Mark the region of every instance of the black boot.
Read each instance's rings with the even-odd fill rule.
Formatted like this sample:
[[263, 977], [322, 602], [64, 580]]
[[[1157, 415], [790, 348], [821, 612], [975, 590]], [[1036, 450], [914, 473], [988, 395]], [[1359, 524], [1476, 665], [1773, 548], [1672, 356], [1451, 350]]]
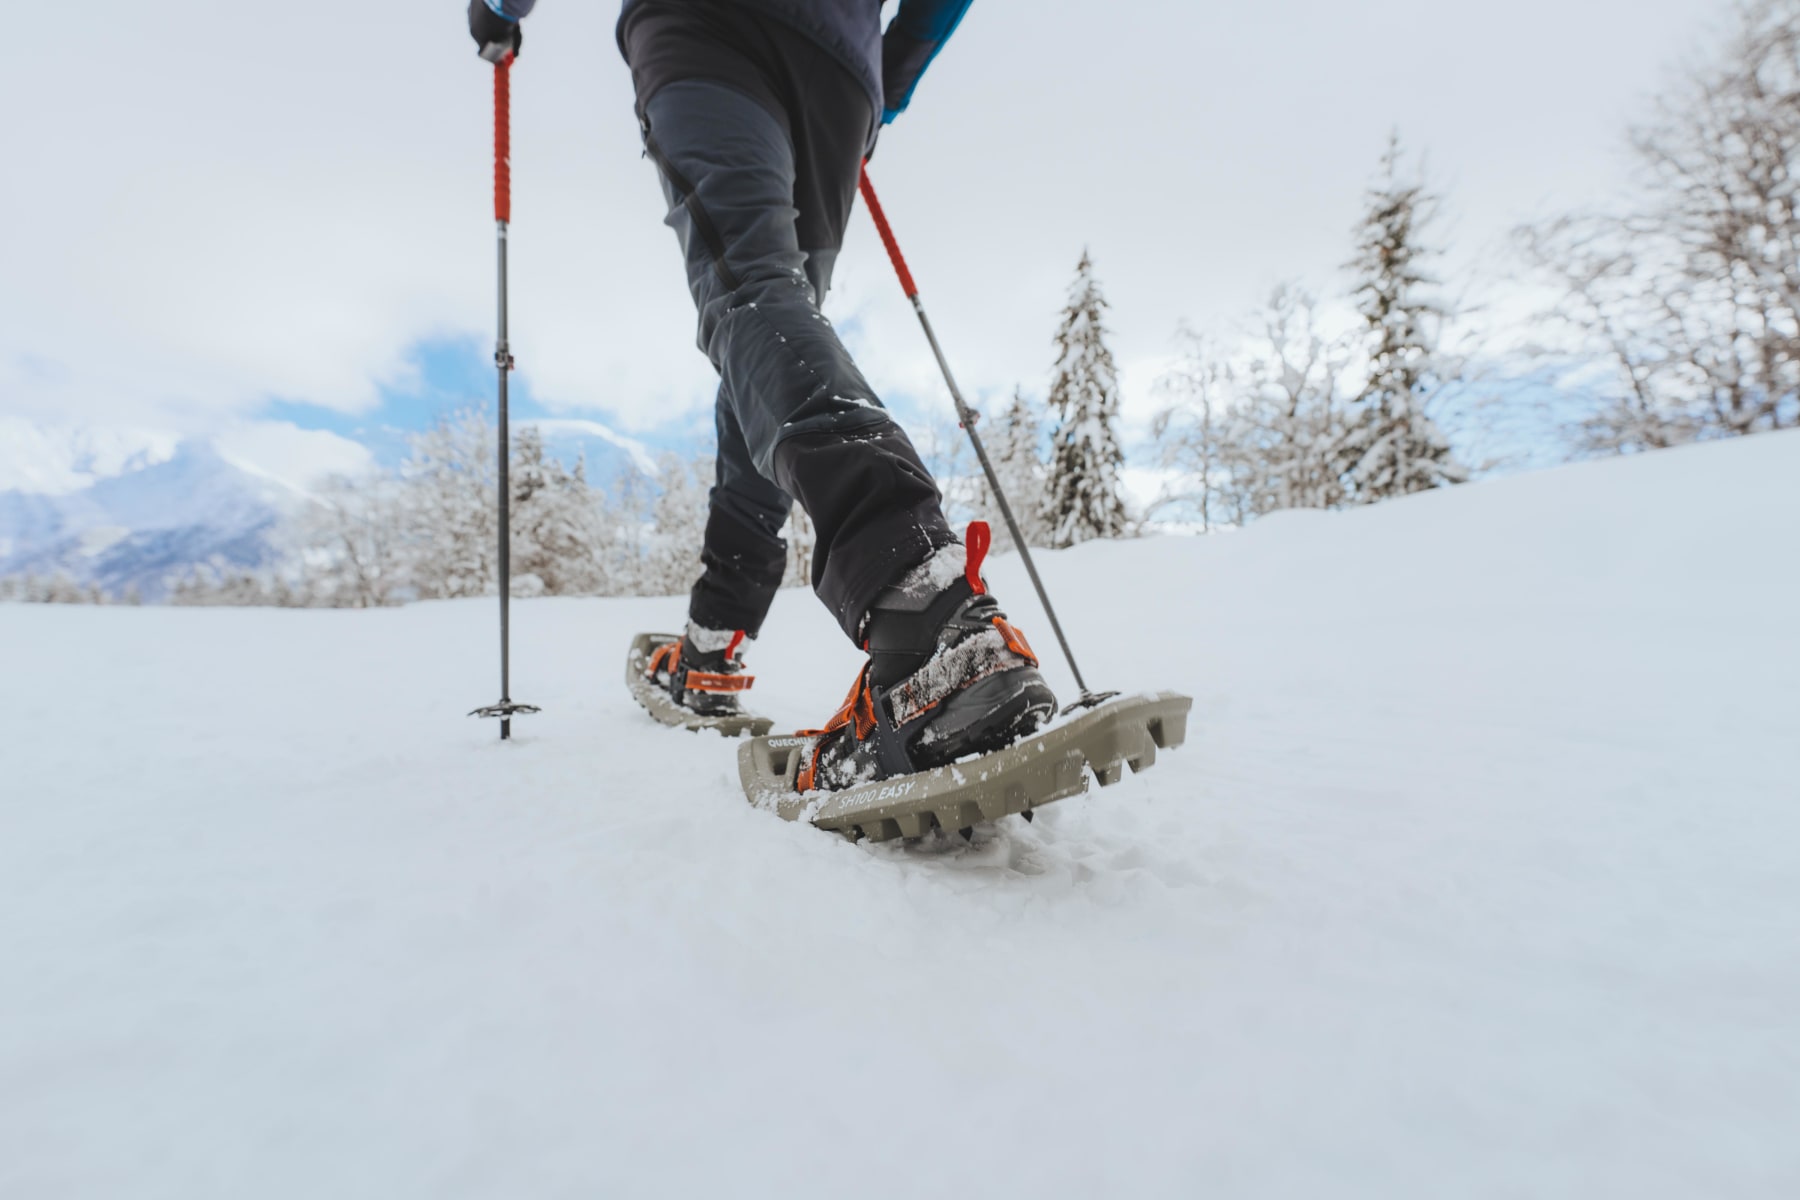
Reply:
[[1037, 730], [1057, 712], [1056, 699], [1037, 669], [1037, 660], [1023, 636], [1009, 624], [979, 574], [988, 541], [988, 527], [979, 522], [970, 526], [966, 562], [958, 575], [955, 557], [943, 551], [876, 598], [863, 625], [869, 659], [845, 703], [823, 730], [808, 731], [819, 740], [798, 781], [800, 790], [832, 790], [940, 766], [965, 756], [1001, 749]]
[[646, 671], [657, 685], [667, 689], [675, 703], [691, 711], [706, 716], [738, 715], [741, 711], [740, 696], [754, 684], [754, 676], [746, 675], [740, 652], [744, 631], [717, 631], [702, 629], [690, 623], [681, 640], [658, 647], [651, 657]]

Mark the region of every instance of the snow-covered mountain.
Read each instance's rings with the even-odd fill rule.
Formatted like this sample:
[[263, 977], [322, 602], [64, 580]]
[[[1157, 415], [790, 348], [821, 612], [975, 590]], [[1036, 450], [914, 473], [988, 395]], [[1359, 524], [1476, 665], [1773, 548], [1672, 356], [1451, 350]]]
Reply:
[[[164, 432], [118, 429], [56, 428], [0, 419], [0, 576], [63, 574], [118, 596], [131, 588], [149, 602], [163, 598], [170, 578], [195, 566], [256, 567], [270, 562], [276, 553], [268, 538], [283, 516], [307, 502], [309, 486], [328, 474], [366, 470], [376, 457], [367, 446], [337, 435], [270, 421], [239, 425], [207, 438], [184, 438]], [[624, 472], [656, 473], [654, 458], [644, 445], [592, 420], [552, 419], [522, 423], [540, 425], [549, 450], [563, 458], [585, 457], [590, 483], [603, 489]], [[388, 449], [403, 445], [403, 436], [388, 430]]]
[[58, 490], [35, 492], [16, 487], [0, 492], [0, 574], [64, 574], [117, 595], [133, 587], [150, 601], [161, 597], [170, 574], [202, 562], [246, 566], [262, 565], [271, 554], [265, 536], [282, 514], [304, 499], [294, 488], [228, 460], [211, 442], [191, 439], [161, 442], [102, 464], [86, 459], [84, 472], [58, 465], [37, 474], [55, 479]]
[[[1510, 1197], [1645, 1200], [1800, 1196], [1800, 870], [1800, 706], [1800, 433], [1785, 432], [1514, 477], [1346, 512], [1280, 514], [1237, 534], [1088, 544], [1041, 562], [1089, 679], [1100, 687], [1182, 689], [1196, 698], [1187, 745], [1117, 786], [977, 830], [974, 842], [852, 844], [749, 807], [738, 790], [734, 743], [657, 726], [617, 678], [630, 634], [680, 623], [684, 599], [534, 600], [513, 605], [512, 696], [543, 706], [506, 745], [465, 711], [497, 697], [492, 601], [361, 611], [139, 609], [0, 604], [0, 881], [0, 1196], [739, 1197]], [[786, 729], [818, 724], [836, 707], [861, 658], [810, 594], [789, 590], [748, 652], [756, 705]], [[999, 558], [989, 581], [1047, 658], [1052, 684], [1074, 694], [1017, 560]]]

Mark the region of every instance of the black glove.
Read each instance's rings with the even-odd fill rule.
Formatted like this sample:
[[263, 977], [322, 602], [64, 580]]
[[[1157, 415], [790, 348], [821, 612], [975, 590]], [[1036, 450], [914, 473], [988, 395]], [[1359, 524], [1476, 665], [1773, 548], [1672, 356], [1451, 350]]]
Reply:
[[484, 0], [470, 0], [468, 11], [469, 30], [479, 48], [480, 57], [497, 64], [508, 51], [517, 57], [522, 43], [522, 22], [509, 20], [493, 11]]

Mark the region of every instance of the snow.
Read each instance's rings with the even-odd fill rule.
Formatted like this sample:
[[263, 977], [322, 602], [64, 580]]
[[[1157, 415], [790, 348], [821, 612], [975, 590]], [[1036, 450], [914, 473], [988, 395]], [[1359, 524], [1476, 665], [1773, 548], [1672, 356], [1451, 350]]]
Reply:
[[733, 630], [714, 630], [698, 625], [691, 620], [686, 622], [684, 629], [685, 638], [694, 649], [702, 653], [712, 653], [725, 650], [739, 637], [741, 631]]
[[967, 549], [961, 541], [943, 545], [893, 584], [883, 603], [890, 607], [904, 611], [921, 611], [957, 580], [964, 577], [967, 571]]
[[[897, 682], [887, 694], [890, 715], [896, 726], [905, 726], [956, 692], [977, 681], [999, 672], [1031, 664], [1030, 660], [1013, 652], [998, 628], [989, 627], [964, 638], [949, 648], [941, 647], [912, 674]], [[920, 737], [927, 744], [944, 736], [944, 724], [940, 722], [926, 728]], [[1020, 694], [1023, 686], [1012, 686], [1008, 698]]]
[[[1784, 1197], [1800, 1194], [1800, 738], [1800, 555], [1800, 434], [1775, 434], [1467, 486], [1338, 515], [1277, 514], [1239, 535], [1087, 544], [1041, 563], [1094, 684], [1194, 694], [1191, 741], [1139, 778], [939, 846], [854, 845], [751, 809], [737, 793], [734, 743], [655, 726], [618, 680], [629, 633], [678, 623], [678, 600], [537, 600], [514, 605], [514, 697], [544, 706], [507, 746], [463, 711], [496, 699], [491, 600], [362, 612], [0, 606], [0, 724], [9, 731], [0, 791], [0, 1196], [637, 1196]], [[815, 724], [835, 707], [859, 660], [816, 602], [788, 591], [747, 657], [778, 728]], [[1049, 642], [1016, 559], [992, 559], [988, 579], [1018, 625]]]

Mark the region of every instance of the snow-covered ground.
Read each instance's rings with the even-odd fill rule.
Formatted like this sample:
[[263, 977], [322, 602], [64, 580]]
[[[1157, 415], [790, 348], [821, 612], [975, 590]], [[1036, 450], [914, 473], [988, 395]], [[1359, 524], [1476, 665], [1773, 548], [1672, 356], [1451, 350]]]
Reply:
[[[678, 621], [678, 601], [533, 601], [515, 607], [516, 696], [545, 706], [510, 746], [462, 711], [495, 699], [491, 601], [357, 612], [0, 607], [0, 1197], [1071, 1196], [1792, 1197], [1800, 1191], [1800, 435], [1789, 433], [1559, 470], [1342, 514], [1279, 515], [1240, 535], [1087, 546], [1044, 563], [1090, 675], [1106, 687], [1180, 687], [1196, 697], [1190, 743], [1141, 777], [942, 847], [856, 846], [750, 809], [735, 786], [734, 743], [663, 729], [635, 710], [618, 678], [629, 633]], [[840, 700], [858, 661], [806, 593], [788, 592], [753, 654], [761, 706], [786, 725], [817, 723]], [[989, 576], [1042, 650], [1054, 646], [1014, 561]]]

